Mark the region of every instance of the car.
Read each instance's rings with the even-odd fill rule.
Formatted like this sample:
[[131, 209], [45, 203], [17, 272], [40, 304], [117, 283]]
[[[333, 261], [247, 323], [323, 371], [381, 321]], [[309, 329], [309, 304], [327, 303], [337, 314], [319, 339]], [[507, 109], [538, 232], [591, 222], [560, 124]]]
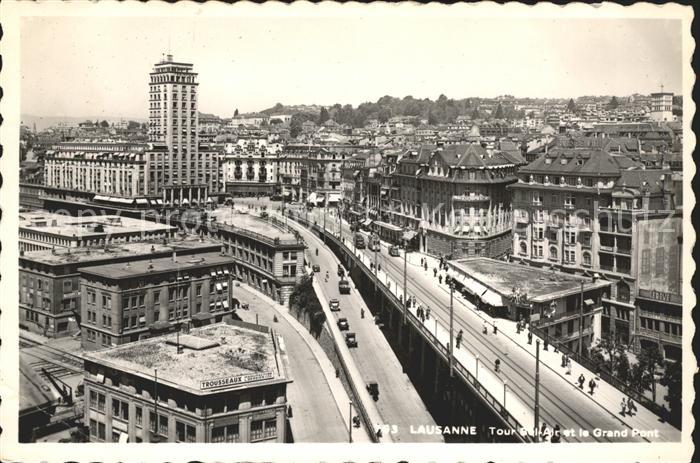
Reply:
[[369, 394], [373, 397], [374, 401], [378, 400], [379, 393], [379, 389], [377, 381], [371, 380], [367, 382], [366, 387]]
[[357, 347], [358, 345], [355, 333], [353, 332], [347, 332], [345, 336], [345, 340], [347, 347]]
[[337, 324], [340, 330], [349, 330], [349, 324], [347, 320], [347, 318], [339, 318]]
[[315, 273], [319, 273], [321, 270], [319, 265], [318, 264], [314, 264], [313, 266], [312, 264], [312, 271]]
[[380, 316], [379, 315], [375, 315], [374, 317], [374, 321], [378, 328], [382, 329], [383, 327], [384, 329], [384, 324]]
[[390, 246], [389, 251], [389, 255], [393, 257], [398, 257], [400, 256], [399, 249], [397, 246]]
[[339, 300], [334, 298], [332, 299], [330, 299], [329, 304], [330, 310], [333, 311], [340, 311], [340, 309]]
[[345, 279], [341, 279], [338, 284], [340, 294], [349, 294], [350, 292], [350, 286], [349, 282]]
[[342, 278], [345, 274], [345, 271], [341, 264], [338, 264], [338, 267], [337, 272], [338, 276]]

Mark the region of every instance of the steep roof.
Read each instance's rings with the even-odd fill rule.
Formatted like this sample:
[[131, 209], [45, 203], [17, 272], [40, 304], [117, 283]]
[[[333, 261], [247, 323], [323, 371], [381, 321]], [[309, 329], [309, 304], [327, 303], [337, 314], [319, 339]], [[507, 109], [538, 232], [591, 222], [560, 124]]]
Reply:
[[654, 194], [662, 193], [662, 186], [665, 178], [667, 178], [673, 173], [669, 170], [649, 169], [636, 169], [623, 171], [620, 177], [616, 182], [615, 187], [634, 190], [641, 190], [644, 185], [647, 188], [649, 193]]
[[623, 156], [626, 159], [616, 159], [609, 153], [601, 149], [579, 148], [570, 149], [554, 148], [546, 155], [538, 158], [520, 170], [523, 173], [547, 173], [561, 175], [583, 174], [592, 175], [619, 175], [622, 170], [628, 167], [630, 159]]

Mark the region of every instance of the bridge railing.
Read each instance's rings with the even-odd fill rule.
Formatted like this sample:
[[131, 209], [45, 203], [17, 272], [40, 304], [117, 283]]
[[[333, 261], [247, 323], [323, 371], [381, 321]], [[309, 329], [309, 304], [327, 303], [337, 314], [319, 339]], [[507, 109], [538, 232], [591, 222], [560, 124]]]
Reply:
[[[479, 382], [477, 378], [473, 375], [455, 358], [453, 364], [455, 370], [472, 389], [504, 422], [508, 426], [512, 428], [519, 439], [525, 442], [535, 442], [529, 434], [520, 432], [526, 428]], [[435, 349], [445, 360], [449, 362], [449, 352], [446, 346], [442, 345], [435, 335], [411, 312], [406, 310], [407, 319], [416, 329]], [[342, 246], [353, 259], [365, 268], [367, 274], [373, 282], [393, 304], [399, 307], [404, 306], [397, 296], [388, 289], [346, 245], [342, 243], [332, 234], [326, 233], [338, 246]], [[300, 217], [293, 215], [294, 219], [303, 225], [319, 232], [324, 233], [323, 227], [307, 221]]]

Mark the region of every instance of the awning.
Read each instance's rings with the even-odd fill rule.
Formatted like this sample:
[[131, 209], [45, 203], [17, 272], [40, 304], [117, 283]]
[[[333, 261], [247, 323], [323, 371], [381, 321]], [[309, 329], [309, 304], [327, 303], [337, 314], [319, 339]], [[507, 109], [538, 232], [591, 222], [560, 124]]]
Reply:
[[139, 319], [139, 323], [145, 323], [146, 321], [146, 317], [144, 316], [140, 316]]
[[224, 289], [228, 288], [228, 282], [223, 282], [222, 284], [223, 288], [226, 288]]
[[182, 201], [182, 204], [189, 204], [189, 200], [186, 198], [185, 197]]
[[225, 275], [229, 275], [230, 273], [230, 271], [228, 269], [224, 269], [223, 272]]
[[137, 198], [136, 201], [137, 204], [147, 204], [148, 202], [146, 198]]
[[488, 290], [485, 286], [473, 279], [466, 276], [460, 273], [456, 280], [462, 282], [467, 290], [473, 294], [480, 297], [482, 295]]
[[221, 270], [217, 270], [217, 272], [216, 272], [218, 276], [223, 276], [223, 271]]
[[418, 233], [417, 231], [412, 230], [408, 230], [403, 233], [403, 239], [407, 241], [410, 241], [415, 238]]
[[128, 433], [124, 432], [120, 433], [118, 442], [121, 443], [127, 443], [128, 441]]
[[498, 294], [491, 290], [488, 290], [480, 296], [481, 300], [487, 304], [496, 307], [503, 307], [507, 305], [503, 301], [502, 297]]
[[283, 194], [283, 196], [291, 196], [291, 192], [287, 191], [286, 190]]
[[216, 271], [211, 271], [210, 273], [211, 277], [216, 277]]
[[191, 318], [194, 320], [198, 321], [202, 321], [207, 320], [213, 317], [213, 315], [207, 312], [198, 312], [200, 313], [193, 314]]
[[213, 203], [213, 199], [210, 197], [209, 197], [206, 202], [209, 203]]
[[171, 327], [171, 323], [167, 321], [158, 321], [150, 325], [150, 330], [155, 331], [161, 331], [169, 329]]
[[109, 200], [109, 197], [100, 195], [95, 195], [92, 200], [107, 201]]
[[216, 302], [216, 307], [218, 308], [222, 307], [222, 302]]
[[339, 194], [330, 194], [327, 200], [328, 203], [335, 203], [340, 202], [341, 199]]

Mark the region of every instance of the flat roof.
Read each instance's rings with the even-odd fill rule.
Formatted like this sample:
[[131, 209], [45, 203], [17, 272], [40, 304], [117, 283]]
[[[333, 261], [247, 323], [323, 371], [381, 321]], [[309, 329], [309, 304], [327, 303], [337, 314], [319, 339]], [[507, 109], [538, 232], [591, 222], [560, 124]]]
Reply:
[[173, 250], [191, 250], [199, 248], [209, 249], [215, 246], [219, 249], [221, 244], [213, 239], [196, 237], [187, 234], [184, 238], [170, 239], [164, 244], [163, 240], [156, 240], [134, 241], [127, 243], [111, 243], [104, 246], [94, 246], [73, 248], [69, 250], [65, 248], [57, 248], [53, 251], [49, 250], [27, 251], [19, 258], [50, 265], [97, 262], [112, 259], [118, 259], [130, 256], [169, 252]]
[[128, 278], [143, 275], [170, 272], [178, 270], [186, 270], [194, 268], [230, 264], [234, 263], [234, 258], [229, 255], [223, 255], [218, 252], [207, 252], [190, 255], [176, 256], [176, 261], [173, 261], [172, 256], [148, 260], [142, 260], [108, 264], [81, 268], [79, 272], [114, 279]]
[[254, 215], [242, 212], [238, 210], [231, 211], [231, 208], [217, 208], [214, 212], [217, 222], [222, 223], [263, 235], [272, 239], [278, 238], [281, 240], [294, 240], [295, 236], [291, 233], [285, 231]]
[[218, 323], [211, 325], [191, 329], [188, 334], [180, 335], [183, 352], [177, 355], [176, 346], [177, 336], [173, 334], [132, 342], [116, 347], [84, 354], [86, 360], [130, 373], [137, 374], [150, 380], [154, 379], [154, 369], [158, 369], [158, 380], [198, 393], [218, 392], [222, 390], [247, 387], [252, 383], [267, 381], [277, 381], [287, 378], [277, 356], [277, 349], [270, 332], [264, 332], [238, 324]]
[[[19, 214], [19, 229], [28, 230], [49, 234], [71, 237], [78, 237], [101, 236], [107, 234], [134, 233], [162, 231], [175, 231], [176, 227], [151, 221], [115, 215], [89, 215], [78, 217], [44, 211], [30, 211]], [[104, 231], [96, 232], [91, 226], [101, 225]]]
[[609, 286], [610, 282], [599, 279], [594, 282], [590, 277], [584, 277], [562, 272], [486, 258], [466, 258], [447, 262], [457, 271], [460, 271], [504, 296], [511, 295], [514, 287], [518, 287], [526, 293], [532, 302], [542, 302], [550, 300], [580, 291], [580, 283], [584, 282], [584, 291]]

